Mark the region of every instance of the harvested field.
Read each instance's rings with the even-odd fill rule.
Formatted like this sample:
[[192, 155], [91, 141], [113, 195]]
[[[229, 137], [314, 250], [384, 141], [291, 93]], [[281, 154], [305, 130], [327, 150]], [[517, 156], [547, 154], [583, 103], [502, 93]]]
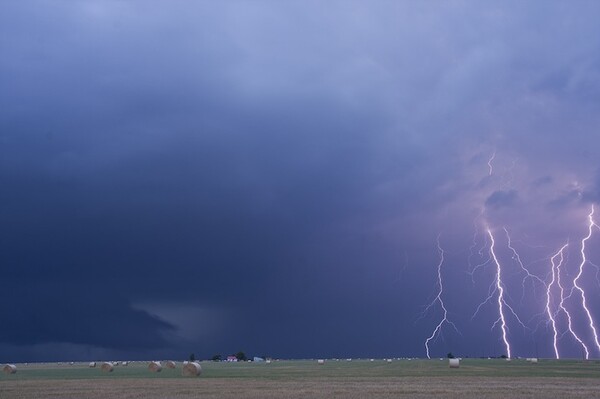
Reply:
[[34, 365], [19, 367], [19, 373], [0, 377], [0, 397], [27, 399], [43, 397], [78, 398], [104, 398], [108, 397], [131, 398], [311, 398], [362, 398], [366, 397], [385, 398], [426, 398], [433, 397], [456, 398], [546, 398], [550, 397], [573, 398], [600, 398], [600, 363], [576, 361], [541, 361], [534, 366], [523, 361], [504, 362], [497, 360], [466, 360], [461, 361], [461, 369], [449, 369], [446, 361], [405, 360], [389, 363], [382, 361], [327, 362], [322, 366], [313, 361], [293, 361], [253, 364], [202, 363], [203, 373], [201, 377], [185, 378], [176, 370], [167, 369], [160, 373], [147, 373], [146, 362], [133, 363], [127, 368], [117, 368], [109, 374], [87, 367], [87, 363], [70, 366]]

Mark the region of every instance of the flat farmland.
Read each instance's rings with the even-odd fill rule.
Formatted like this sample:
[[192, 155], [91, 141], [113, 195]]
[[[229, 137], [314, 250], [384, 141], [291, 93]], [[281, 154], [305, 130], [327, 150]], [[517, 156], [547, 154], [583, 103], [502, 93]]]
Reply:
[[134, 362], [126, 366], [115, 366], [113, 373], [102, 372], [99, 367], [89, 368], [87, 363], [63, 364], [18, 364], [18, 373], [11, 375], [0, 374], [0, 398], [189, 398], [373, 398], [426, 398], [433, 397], [456, 398], [600, 398], [600, 361], [542, 360], [535, 364], [520, 360], [507, 361], [496, 359], [463, 359], [459, 369], [449, 369], [447, 360], [395, 360], [390, 363], [383, 360], [326, 361], [322, 366], [310, 360], [274, 361], [270, 363], [224, 363], [202, 362], [202, 376], [194, 378], [181, 377], [181, 362], [176, 369], [164, 369], [159, 374], [147, 371], [147, 362]]

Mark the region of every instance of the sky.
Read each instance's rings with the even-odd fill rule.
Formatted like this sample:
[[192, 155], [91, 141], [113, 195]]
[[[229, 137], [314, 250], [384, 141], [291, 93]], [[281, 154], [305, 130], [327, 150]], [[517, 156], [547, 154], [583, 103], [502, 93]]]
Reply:
[[25, 1], [0, 1], [0, 362], [123, 359], [185, 359], [193, 352], [199, 359], [239, 352], [283, 358], [354, 357], [498, 356], [549, 357], [600, 357], [591, 324], [600, 323], [600, 229], [589, 221], [600, 222], [600, 4], [595, 1], [194, 1]]

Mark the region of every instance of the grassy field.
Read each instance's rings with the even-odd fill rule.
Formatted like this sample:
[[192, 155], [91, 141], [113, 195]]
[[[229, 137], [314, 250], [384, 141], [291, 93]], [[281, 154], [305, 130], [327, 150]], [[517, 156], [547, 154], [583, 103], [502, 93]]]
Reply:
[[541, 360], [536, 365], [520, 360], [463, 359], [459, 369], [449, 369], [447, 360], [396, 360], [390, 363], [380, 360], [327, 361], [323, 366], [314, 361], [275, 361], [271, 363], [224, 363], [202, 362], [203, 374], [196, 378], [181, 377], [181, 364], [175, 369], [164, 369], [159, 373], [148, 372], [146, 362], [134, 362], [127, 366], [115, 366], [113, 373], [104, 373], [98, 368], [89, 368], [87, 364], [79, 363], [72, 365], [42, 364], [18, 365], [18, 372], [13, 375], [0, 374], [0, 398], [105, 398], [109, 397], [130, 398], [314, 398], [359, 398], [368, 397], [387, 398], [398, 397], [417, 398], [434, 397], [457, 398], [600, 398], [600, 361]]

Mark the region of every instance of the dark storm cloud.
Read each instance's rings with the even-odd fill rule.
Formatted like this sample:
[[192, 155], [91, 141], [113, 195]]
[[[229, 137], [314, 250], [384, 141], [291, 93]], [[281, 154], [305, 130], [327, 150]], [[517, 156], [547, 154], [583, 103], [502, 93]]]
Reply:
[[532, 182], [532, 185], [536, 187], [542, 186], [547, 184], [551, 184], [554, 180], [551, 176], [544, 176], [537, 179]]
[[[473, 222], [484, 206], [498, 210], [493, 216], [529, 238], [550, 229], [540, 223], [574, 224], [567, 211], [582, 205], [580, 201], [564, 201], [548, 210], [538, 205], [576, 191], [591, 201], [597, 197], [598, 135], [598, 48], [597, 3], [581, 3], [579, 7], [518, 2], [485, 6], [477, 3], [319, 2], [53, 2], [23, 1], [0, 5], [0, 236], [1, 292], [27, 297], [18, 310], [1, 313], [12, 327], [0, 335], [1, 342], [30, 347], [23, 357], [34, 358], [37, 347], [48, 342], [122, 350], [139, 336], [139, 349], [164, 348], [163, 355], [187, 356], [193, 346], [211, 352], [243, 349], [287, 356], [374, 354], [422, 355], [422, 337], [430, 333], [427, 318], [407, 330], [405, 320], [415, 320], [435, 279], [435, 238], [441, 231], [444, 245], [471, 246]], [[448, 295], [456, 316], [466, 325], [480, 286], [464, 294]], [[464, 259], [449, 256], [448, 286], [465, 287]], [[123, 334], [99, 335], [94, 328], [98, 322], [123, 326]], [[463, 334], [486, 346], [473, 327]]]
[[496, 209], [504, 207], [509, 207], [514, 206], [518, 199], [518, 192], [515, 190], [510, 190], [508, 191], [495, 191], [486, 199], [485, 204], [488, 207], [494, 208]]
[[143, 311], [132, 309], [125, 297], [111, 286], [101, 290], [94, 286], [90, 289], [73, 284], [65, 284], [63, 278], [63, 284], [58, 284], [47, 281], [43, 284], [30, 281], [26, 286], [14, 284], [11, 289], [3, 290], [2, 301], [8, 303], [18, 296], [20, 306], [4, 308], [2, 315], [5, 327], [0, 334], [0, 341], [23, 346], [35, 344], [54, 343], [93, 344], [100, 347], [113, 348], [124, 350], [163, 348], [167, 343], [161, 332], [166, 333], [174, 330], [173, 326], [152, 316]]

